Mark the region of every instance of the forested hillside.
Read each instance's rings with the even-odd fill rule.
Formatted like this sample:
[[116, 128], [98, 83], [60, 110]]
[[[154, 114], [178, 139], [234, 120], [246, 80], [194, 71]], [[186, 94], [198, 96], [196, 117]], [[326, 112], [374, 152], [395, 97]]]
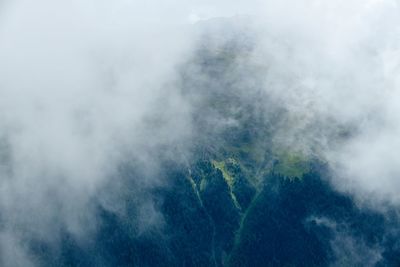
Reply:
[[[59, 246], [52, 246], [39, 240], [29, 241], [29, 247], [41, 266], [137, 266], [142, 267], [165, 266], [199, 267], [204, 266], [350, 266], [400, 266], [400, 256], [397, 241], [399, 235], [393, 220], [367, 208], [360, 208], [351, 196], [337, 191], [330, 183], [330, 170], [324, 159], [318, 156], [318, 149], [310, 148], [313, 153], [307, 153], [299, 146], [282, 142], [294, 118], [277, 102], [272, 101], [262, 88], [265, 84], [262, 68], [269, 67], [254, 62], [252, 36], [242, 31], [233, 31], [220, 41], [218, 34], [204, 36], [191, 58], [180, 66], [179, 79], [169, 86], [179, 86], [183, 95], [192, 105], [192, 123], [194, 127], [188, 148], [183, 150], [178, 146], [171, 150], [157, 147], [155, 157], [161, 163], [156, 174], [164, 182], [151, 186], [147, 191], [137, 192], [137, 187], [144, 188], [136, 177], [143, 175], [140, 161], [128, 160], [120, 165], [119, 172], [118, 201], [122, 202], [123, 212], [108, 210], [101, 205], [96, 207], [99, 223], [89, 242], [77, 240], [65, 230]], [[346, 138], [346, 130], [340, 130], [333, 138]], [[144, 199], [152, 203], [147, 209], [143, 203]]]

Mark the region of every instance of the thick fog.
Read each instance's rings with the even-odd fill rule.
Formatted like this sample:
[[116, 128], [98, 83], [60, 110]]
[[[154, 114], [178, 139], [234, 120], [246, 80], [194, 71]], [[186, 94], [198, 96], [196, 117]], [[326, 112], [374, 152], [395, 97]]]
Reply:
[[[233, 24], [245, 17], [248, 30], [254, 31], [255, 47], [251, 54], [251, 61], [265, 71], [262, 89], [267, 97], [282, 105], [289, 113], [288, 123], [283, 123], [274, 141], [305, 153], [319, 156], [331, 166], [333, 184], [339, 189], [352, 194], [361, 201], [381, 209], [383, 203], [400, 206], [400, 157], [396, 156], [400, 148], [400, 60], [400, 8], [398, 2], [389, 0], [351, 1], [182, 1], [175, 0], [160, 1], [96, 1], [0, 0], [0, 255], [4, 266], [27, 266], [33, 262], [24, 246], [24, 240], [33, 237], [57, 243], [57, 233], [62, 227], [83, 241], [96, 227], [95, 205], [101, 205], [108, 209], [119, 211], [115, 198], [108, 196], [107, 188], [118, 191], [118, 173], [121, 164], [130, 160], [139, 161], [142, 167], [138, 189], [138, 198], [149, 187], [166, 182], [157, 176], [157, 162], [153, 154], [161, 145], [163, 153], [177, 161], [184, 153], [192, 137], [191, 103], [182, 94], [178, 84], [178, 68], [189, 58], [198, 41], [197, 27], [202, 21], [217, 17], [228, 17]], [[143, 224], [158, 223], [162, 218], [147, 200], [143, 198]]]
[[[82, 239], [97, 227], [94, 208], [99, 202], [111, 209], [117, 209], [118, 204], [109, 204], [99, 192], [114, 179], [117, 185], [119, 163], [133, 158], [145, 162], [148, 169], [156, 168], [146, 160], [151, 146], [183, 140], [191, 130], [185, 119], [188, 107], [181, 100], [174, 86], [174, 67], [184, 58], [191, 41], [187, 36], [187, 28], [180, 19], [176, 19], [171, 6], [156, 8], [150, 3], [119, 1], [110, 2], [102, 1], [8, 1], [3, 3], [0, 26], [0, 75], [1, 181], [0, 187], [1, 233], [0, 238], [3, 266], [26, 266], [30, 255], [25, 255], [24, 240], [34, 238], [57, 243], [58, 231], [63, 228]], [[152, 185], [155, 180], [143, 175], [142, 188]], [[151, 126], [149, 120], [154, 117], [160, 121]], [[143, 207], [150, 206], [144, 214], [152, 212], [152, 207], [143, 202]]]
[[306, 151], [313, 147], [318, 147], [311, 152], [323, 155], [334, 171], [334, 183], [339, 189], [353, 193], [364, 203], [374, 204], [388, 202], [396, 205], [400, 204], [398, 194], [399, 182], [399, 161], [396, 154], [399, 149], [399, 102], [400, 98], [399, 83], [399, 26], [400, 12], [398, 1], [334, 1], [328, 4], [320, 1], [307, 1], [295, 4], [272, 5], [266, 16], [259, 20], [261, 24], [263, 44], [260, 48], [262, 52], [258, 53], [269, 68], [266, 74], [266, 89], [269, 94], [283, 102], [294, 118], [284, 132], [281, 142], [295, 146], [299, 146]]

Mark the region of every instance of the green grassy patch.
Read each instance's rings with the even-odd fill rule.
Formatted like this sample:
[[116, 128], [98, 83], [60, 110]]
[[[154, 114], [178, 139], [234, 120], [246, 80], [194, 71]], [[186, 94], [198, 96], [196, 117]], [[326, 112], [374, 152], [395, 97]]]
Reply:
[[[212, 163], [214, 167], [215, 168], [221, 171], [224, 179], [227, 184], [229, 187], [231, 197], [234, 204], [240, 211], [241, 209], [240, 205], [233, 191], [234, 181], [234, 177], [228, 172], [226, 168], [225, 161], [217, 161], [213, 160]], [[230, 158], [229, 158], [226, 160], [235, 161], [234, 159]]]
[[298, 178], [302, 178], [302, 176], [310, 171], [310, 165], [308, 160], [305, 156], [300, 153], [281, 152], [277, 156], [278, 161], [274, 168], [274, 171], [286, 177], [291, 179]]

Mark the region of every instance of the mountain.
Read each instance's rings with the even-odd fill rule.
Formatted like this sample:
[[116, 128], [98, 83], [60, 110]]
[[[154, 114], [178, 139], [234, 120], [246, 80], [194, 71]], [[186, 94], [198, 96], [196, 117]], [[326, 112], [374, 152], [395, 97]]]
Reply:
[[[193, 106], [193, 137], [184, 149], [178, 146], [155, 156], [160, 163], [157, 174], [164, 183], [152, 186], [139, 196], [137, 190], [139, 181], [134, 177], [142, 176], [140, 162], [125, 162], [121, 165], [119, 173], [120, 184], [117, 197], [123, 208], [123, 212], [116, 212], [99, 205], [95, 208], [99, 224], [89, 240], [78, 240], [66, 230], [62, 231], [60, 246], [54, 246], [40, 240], [31, 240], [28, 245], [40, 266], [199, 266], [386, 266], [400, 266], [399, 232], [393, 215], [393, 220], [374, 210], [359, 206], [352, 196], [338, 191], [331, 185], [329, 167], [318, 153], [307, 153], [298, 147], [278, 142], [292, 122], [286, 109], [269, 98], [262, 89], [263, 85], [264, 66], [252, 60], [253, 36], [241, 28], [237, 33], [233, 30], [221, 39], [220, 32], [204, 34], [192, 57], [180, 67], [179, 78], [175, 85], [180, 87], [183, 95]], [[157, 147], [156, 152], [163, 151], [164, 147]]]

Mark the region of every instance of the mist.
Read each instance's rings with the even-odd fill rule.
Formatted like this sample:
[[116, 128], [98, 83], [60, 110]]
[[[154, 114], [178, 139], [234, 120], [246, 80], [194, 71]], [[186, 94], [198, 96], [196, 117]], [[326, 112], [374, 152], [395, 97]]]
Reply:
[[[400, 148], [398, 137], [400, 132], [399, 50], [400, 13], [399, 2], [387, 0], [322, 2], [318, 1], [216, 1], [93, 1], [8, 0], [0, 2], [0, 256], [3, 266], [34, 266], [35, 262], [25, 245], [25, 241], [34, 238], [53, 244], [59, 242], [57, 233], [64, 229], [83, 242], [96, 232], [97, 222], [96, 206], [100, 206], [115, 213], [124, 213], [118, 197], [124, 194], [120, 171], [122, 165], [132, 161], [141, 166], [134, 176], [141, 228], [162, 224], [162, 216], [153, 204], [149, 188], [169, 186], [158, 172], [160, 156], [177, 162], [190, 157], [190, 148], [196, 135], [192, 117], [198, 112], [195, 101], [184, 94], [179, 86], [179, 68], [190, 59], [199, 45], [201, 35], [214, 31], [201, 25], [214, 18], [228, 18], [228, 27], [247, 31], [254, 45], [244, 62], [259, 67], [262, 87], [253, 89], [262, 92], [266, 104], [260, 108], [267, 112], [272, 101], [285, 111], [286, 117], [279, 125], [273, 138], [274, 143], [326, 161], [332, 173], [331, 183], [339, 190], [352, 195], [362, 203], [383, 211], [387, 205], [396, 207], [400, 206], [400, 158], [395, 155]], [[213, 122], [221, 128], [234, 124], [234, 119]], [[254, 93], [249, 85], [240, 94], [243, 98]], [[230, 34], [223, 26], [214, 35]], [[196, 97], [201, 97], [204, 92], [198, 91]]]
[[[122, 161], [134, 158], [143, 162], [149, 161], [151, 147], [183, 140], [191, 130], [186, 121], [186, 108], [175, 89], [167, 84], [174, 81], [174, 67], [184, 55], [190, 41], [185, 38], [185, 27], [177, 22], [159, 16], [160, 10], [151, 9], [145, 4], [133, 2], [99, 3], [92, 1], [38, 1], [11, 1], [5, 3], [0, 26], [0, 65], [1, 153], [2, 157], [1, 178], [1, 193], [2, 247], [12, 243], [16, 248], [2, 250], [3, 266], [28, 266], [25, 262], [32, 262], [25, 253], [24, 240], [35, 238], [49, 242], [57, 242], [59, 230], [64, 229], [81, 239], [96, 230], [95, 206], [106, 201], [107, 194], [99, 195], [103, 188], [118, 177], [118, 168]], [[157, 182], [149, 175], [143, 175], [142, 188]], [[160, 121], [155, 125], [147, 126], [156, 113]], [[117, 209], [118, 203], [105, 205], [109, 209]], [[153, 211], [143, 198], [143, 207], [149, 206], [148, 211]], [[150, 163], [146, 163], [147, 168], [155, 169]], [[159, 24], [159, 18], [167, 23]]]
[[[398, 3], [394, 1], [357, 1], [345, 2], [337, 1], [331, 4], [325, 4], [315, 1], [308, 5], [304, 3], [299, 4], [295, 12], [283, 12], [289, 9], [287, 4], [272, 10], [264, 21], [262, 35], [265, 44], [261, 46], [262, 53], [267, 59], [269, 69], [266, 74], [266, 90], [289, 110], [289, 117], [294, 117], [289, 126], [284, 128], [283, 142], [294, 146], [298, 146], [307, 153], [323, 154], [334, 174], [333, 183], [341, 190], [353, 193], [362, 202], [372, 204], [387, 202], [398, 206], [398, 163], [396, 159], [398, 127], [398, 100], [400, 96], [398, 86], [398, 29], [399, 10]], [[282, 23], [277, 14], [284, 15], [287, 20]]]

